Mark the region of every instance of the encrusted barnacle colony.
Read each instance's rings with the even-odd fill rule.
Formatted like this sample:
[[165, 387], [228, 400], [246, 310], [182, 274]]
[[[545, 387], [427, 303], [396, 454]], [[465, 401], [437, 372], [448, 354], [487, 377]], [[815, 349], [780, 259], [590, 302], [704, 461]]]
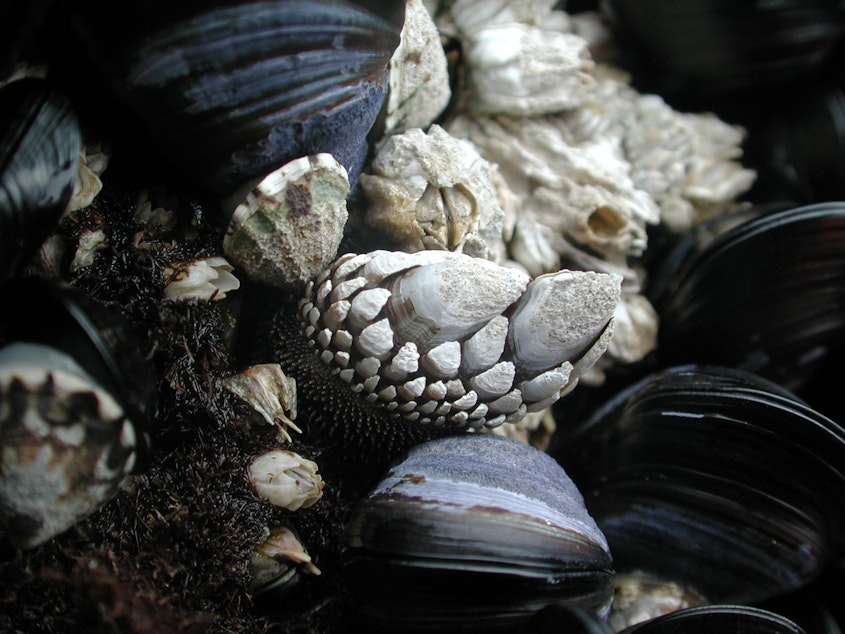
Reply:
[[620, 276], [590, 272], [562, 271], [532, 279], [521, 271], [462, 254], [440, 251], [402, 252], [378, 251], [342, 256], [314, 282], [309, 283], [299, 306], [307, 338], [325, 363], [363, 397], [408, 420], [442, 426], [481, 428], [519, 421], [528, 412], [542, 410], [575, 386], [581, 374], [590, 368], [606, 349], [613, 332], [613, 314], [620, 297]]

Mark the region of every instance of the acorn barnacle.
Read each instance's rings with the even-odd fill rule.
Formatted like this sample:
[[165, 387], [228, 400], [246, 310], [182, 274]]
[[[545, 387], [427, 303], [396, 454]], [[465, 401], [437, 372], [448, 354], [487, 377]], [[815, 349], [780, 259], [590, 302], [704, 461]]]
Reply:
[[345, 254], [306, 288], [306, 297], [298, 304], [306, 336], [321, 360], [362, 397], [409, 421], [437, 426], [477, 429], [519, 421], [527, 412], [542, 410], [570, 390], [606, 349], [613, 330], [613, 314], [620, 297], [621, 278], [613, 275], [565, 270], [533, 279], [517, 269], [503, 267], [486, 260], [446, 251], [397, 252], [378, 251], [362, 254]]

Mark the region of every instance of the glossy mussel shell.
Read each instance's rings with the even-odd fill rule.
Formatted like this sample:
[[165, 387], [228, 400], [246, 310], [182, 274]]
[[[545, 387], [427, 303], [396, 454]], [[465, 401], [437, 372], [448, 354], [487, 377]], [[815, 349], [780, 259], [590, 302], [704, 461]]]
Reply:
[[125, 28], [124, 8], [102, 7], [80, 11], [76, 21], [83, 38], [113, 84], [119, 97], [135, 111], [182, 172], [221, 194], [230, 195], [236, 187], [261, 178], [294, 158], [325, 152], [332, 154], [347, 170], [354, 183], [366, 153], [366, 135], [376, 119], [386, 93], [387, 64], [398, 43], [404, 17], [404, 3], [347, 2], [324, 0], [268, 0], [260, 1], [176, 7], [159, 2], [137, 6], [136, 26], [130, 31]]
[[842, 36], [843, 14], [836, 0], [788, 0], [780, 2], [752, 2], [745, 0], [689, 0], [682, 3], [669, 0], [606, 0], [601, 5], [620, 39], [643, 58], [642, 70], [662, 91], [707, 97], [713, 93], [748, 94], [760, 89], [783, 85], [818, 72]]
[[55, 228], [71, 196], [79, 159], [81, 140], [77, 119], [68, 100], [50, 87], [44, 80], [31, 78], [17, 80], [0, 88], [0, 286], [5, 279], [18, 274], [45, 239]]
[[606, 612], [612, 595], [613, 571], [604, 539], [582, 505], [580, 494], [560, 467], [549, 456], [517, 441], [487, 434], [474, 434], [435, 440], [415, 447], [355, 509], [343, 538], [344, 576], [359, 610], [362, 627], [393, 631], [472, 631], [511, 630], [526, 623], [535, 611], [556, 600], [598, 612]]
[[617, 571], [641, 571], [691, 587], [710, 601], [749, 603], [781, 594], [808, 584], [830, 560], [843, 520], [842, 492], [845, 488], [845, 430], [773, 384], [747, 373], [725, 368], [688, 366], [672, 368], [648, 378], [616, 397], [577, 430], [562, 461], [584, 492], [587, 505], [608, 539]]
[[736, 605], [713, 605], [680, 610], [622, 630], [622, 634], [627, 634], [636, 632], [640, 634], [804, 634], [804, 630], [792, 621], [772, 612], [756, 608]]
[[[661, 319], [658, 352], [663, 365], [694, 362], [718, 364], [748, 370], [794, 390], [810, 378], [826, 354], [845, 339], [845, 202], [830, 202], [777, 211], [743, 222], [698, 247], [691, 238], [685, 241], [692, 246], [678, 261], [680, 266], [668, 266], [653, 276], [651, 294]], [[714, 227], [704, 226], [695, 231], [703, 237]]]

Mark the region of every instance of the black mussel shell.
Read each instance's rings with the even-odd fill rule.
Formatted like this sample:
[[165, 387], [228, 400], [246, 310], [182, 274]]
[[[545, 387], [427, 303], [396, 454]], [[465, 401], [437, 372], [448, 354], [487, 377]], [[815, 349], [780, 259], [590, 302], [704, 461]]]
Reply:
[[254, 182], [294, 158], [328, 151], [348, 170], [351, 184], [355, 182], [367, 152], [366, 136], [376, 119], [386, 95], [387, 65], [398, 43], [404, 19], [404, 2], [347, 2], [335, 0], [262, 0], [161, 11], [160, 2], [141, 10], [139, 25], [130, 31], [125, 28], [124, 9], [95, 5], [76, 17], [85, 42], [93, 46], [93, 55], [111, 79], [118, 95], [140, 116], [162, 148], [173, 158], [182, 171], [218, 193], [227, 196], [246, 183]]
[[607, 622], [593, 612], [570, 605], [554, 603], [546, 606], [537, 612], [531, 619], [523, 630], [527, 634], [613, 634], [614, 630], [609, 626]]
[[791, 199], [810, 203], [822, 200], [840, 200], [845, 198], [845, 95], [840, 86], [827, 82], [823, 84], [800, 89], [781, 100], [751, 133], [746, 151], [747, 161], [758, 171], [758, 180], [753, 191], [755, 200]]
[[[796, 390], [812, 376], [825, 356], [845, 340], [845, 202], [830, 202], [772, 212], [750, 220], [728, 230], [700, 247], [690, 248], [680, 267], [656, 273], [650, 294], [660, 316], [658, 355], [663, 366], [682, 363], [711, 363], [744, 369]], [[702, 227], [699, 232], [705, 235], [711, 227]]]
[[144, 356], [136, 333], [120, 313], [71, 286], [60, 285], [38, 278], [27, 277], [11, 281], [0, 296], [0, 341], [7, 343], [22, 341], [44, 344], [61, 351], [71, 357], [106, 390], [115, 396], [134, 425], [137, 441], [136, 471], [142, 469], [147, 465], [152, 418], [156, 414], [157, 386], [152, 362]]
[[603, 0], [602, 7], [620, 39], [642, 58], [643, 71], [659, 92], [703, 96], [724, 93], [752, 93], [760, 89], [785, 84], [819, 72], [841, 38], [843, 30], [843, 14], [837, 0], [788, 0], [776, 2], [755, 2], [751, 0], [689, 0], [682, 2], [667, 0]]
[[81, 138], [77, 119], [68, 100], [50, 88], [44, 80], [31, 78], [14, 81], [0, 88], [0, 283], [19, 272], [57, 225], [71, 197], [80, 154]]
[[476, 631], [511, 630], [523, 626], [535, 612], [551, 602], [561, 602], [605, 614], [612, 598], [614, 573], [604, 539], [583, 506], [581, 495], [560, 467], [548, 455], [517, 441], [487, 434], [472, 434], [429, 441], [412, 449], [354, 511], [342, 539], [343, 574], [359, 611], [362, 626], [388, 631]]
[[772, 612], [756, 608], [737, 605], [713, 605], [680, 610], [622, 630], [622, 634], [638, 633], [643, 634], [806, 634], [803, 629], [788, 619]]
[[842, 492], [845, 488], [845, 429], [815, 411], [778, 386], [753, 375], [728, 368], [689, 366], [668, 369], [641, 381], [610, 401], [574, 433], [561, 460], [583, 491], [588, 508], [607, 537], [618, 573], [640, 571], [693, 588], [711, 602], [757, 602], [801, 587], [813, 580], [831, 559], [843, 522]]

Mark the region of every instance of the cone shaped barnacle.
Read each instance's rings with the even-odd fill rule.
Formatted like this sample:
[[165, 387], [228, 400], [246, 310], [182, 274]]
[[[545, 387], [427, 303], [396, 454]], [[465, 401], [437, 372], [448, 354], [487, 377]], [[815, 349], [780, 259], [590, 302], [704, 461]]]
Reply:
[[0, 304], [0, 336], [8, 344], [0, 350], [0, 520], [11, 542], [22, 548], [35, 547], [75, 524], [113, 498], [126, 475], [147, 466], [150, 418], [155, 407], [154, 378], [150, 364], [142, 357], [130, 328], [121, 315], [71, 287], [55, 286], [43, 280], [28, 278], [8, 283]]
[[522, 272], [466, 255], [442, 251], [402, 252], [376, 251], [363, 254], [345, 254], [309, 286], [299, 308], [305, 334], [319, 358], [356, 392], [407, 420], [451, 428], [491, 427], [520, 420], [529, 409], [542, 409], [574, 386], [580, 375], [591, 367], [607, 347], [613, 330], [613, 314], [620, 297], [621, 280], [614, 275], [566, 270], [532, 280]]

